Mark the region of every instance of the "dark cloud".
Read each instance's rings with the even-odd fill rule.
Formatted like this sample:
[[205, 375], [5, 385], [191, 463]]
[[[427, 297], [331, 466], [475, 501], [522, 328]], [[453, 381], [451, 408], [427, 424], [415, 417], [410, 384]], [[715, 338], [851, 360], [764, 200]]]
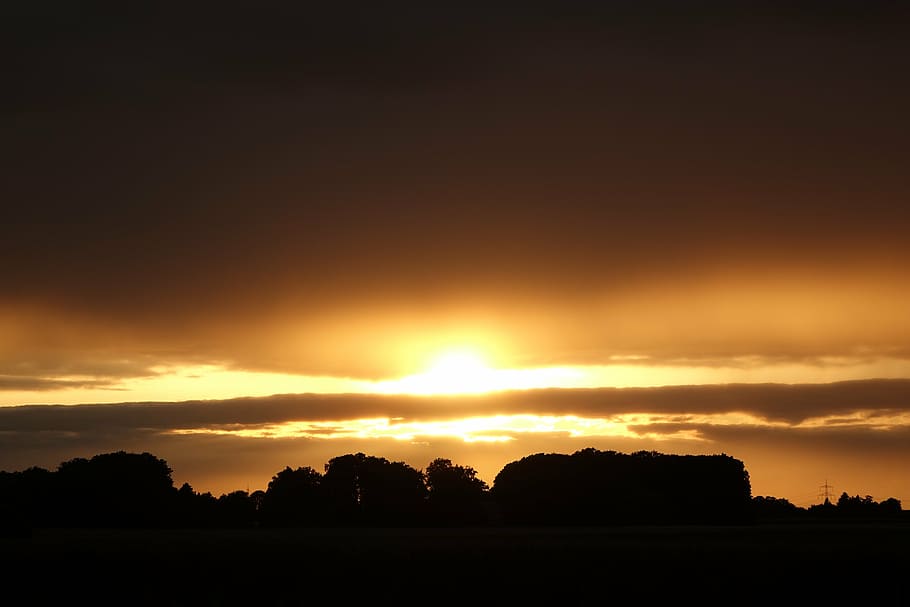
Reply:
[[[675, 386], [651, 388], [594, 389], [586, 396], [583, 392], [567, 391], [562, 393], [579, 405], [577, 409], [567, 402], [565, 409], [590, 415], [599, 413], [632, 411], [656, 413], [704, 413], [745, 412], [766, 420], [798, 423], [809, 418], [839, 414], [863, 410], [889, 410], [906, 411], [910, 389], [910, 380], [862, 380], [823, 384], [750, 384]], [[558, 395], [552, 402], [560, 402]]]
[[[133, 360], [101, 355], [77, 357], [63, 349], [52, 351], [39, 349], [30, 351], [22, 350], [0, 353], [0, 368], [10, 373], [0, 379], [0, 389], [30, 389], [29, 382], [37, 388], [43, 385], [44, 389], [74, 387], [115, 387], [118, 381], [127, 378], [147, 378], [160, 374], [151, 367], [159, 361], [151, 361], [147, 356], [142, 360]], [[74, 377], [89, 377], [94, 379], [71, 379]]]
[[589, 417], [607, 417], [628, 413], [651, 413], [664, 415], [709, 414], [745, 412], [768, 421], [780, 421], [795, 424], [813, 417], [834, 416], [857, 411], [907, 412], [910, 401], [910, 380], [866, 380], [825, 384], [803, 385], [764, 384], [677, 386], [649, 388], [621, 388], [534, 390], [463, 396], [423, 396], [348, 394], [311, 394], [170, 403], [133, 403], [61, 406], [39, 405], [0, 408], [0, 432], [48, 432], [91, 433], [96, 431], [161, 432], [177, 429], [227, 428], [276, 424], [291, 421], [338, 421], [377, 417], [399, 418], [405, 421], [442, 420], [501, 414], [577, 415]]
[[851, 7], [820, 11], [754, 4], [681, 9], [673, 3], [646, 3], [650, 8], [552, 5], [513, 7], [365, 6], [341, 9], [279, 3], [143, 10], [44, 3], [40, 9], [18, 6], [8, 22], [14, 47], [4, 107], [4, 152], [11, 171], [2, 195], [9, 203], [2, 229], [4, 299], [45, 304], [92, 318], [170, 332], [169, 339], [210, 317], [260, 319], [278, 302], [295, 301], [302, 314], [322, 314], [339, 306], [469, 295], [481, 299], [521, 292], [538, 297], [578, 295], [717, 265], [749, 272], [782, 263], [827, 267], [866, 258], [893, 267], [906, 255], [906, 154], [907, 56], [900, 8]]
[[13, 390], [20, 391], [24, 390], [35, 391], [44, 391], [73, 388], [98, 388], [115, 389], [114, 382], [101, 380], [65, 380], [27, 376], [22, 376], [0, 375], [0, 391]]
[[704, 425], [698, 429], [708, 439], [716, 443], [731, 444], [741, 444], [745, 443], [760, 444], [769, 449], [786, 446], [789, 450], [797, 446], [807, 452], [830, 455], [838, 452], [843, 457], [867, 455], [898, 455], [898, 461], [910, 462], [910, 428], [906, 425], [883, 429], [857, 424], [846, 427], [803, 427], [780, 429], [758, 426], [714, 426]]

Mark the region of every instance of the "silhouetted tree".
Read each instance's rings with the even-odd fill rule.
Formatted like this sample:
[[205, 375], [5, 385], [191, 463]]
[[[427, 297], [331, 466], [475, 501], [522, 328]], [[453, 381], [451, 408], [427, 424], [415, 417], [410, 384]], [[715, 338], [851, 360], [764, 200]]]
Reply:
[[557, 454], [535, 454], [506, 465], [495, 479], [491, 492], [502, 514], [504, 522], [512, 524], [554, 524], [681, 523], [723, 523], [748, 521], [751, 498], [751, 488], [748, 474], [742, 462], [726, 455], [680, 456], [643, 451], [627, 455], [611, 451], [602, 452], [595, 449], [583, 449], [571, 455]]
[[477, 472], [473, 468], [454, 465], [449, 459], [437, 458], [427, 466], [425, 473], [428, 495], [429, 518], [432, 523], [439, 525], [450, 525], [479, 524], [489, 522], [489, 497], [487, 484], [476, 476]]
[[53, 488], [54, 476], [51, 471], [38, 467], [31, 467], [25, 470], [17, 472], [0, 472], [0, 533], [7, 535], [29, 535], [33, 527], [46, 526], [52, 519]]
[[756, 496], [752, 498], [752, 513], [756, 521], [769, 520], [794, 519], [806, 515], [806, 510], [795, 505], [786, 499], [768, 496]]
[[256, 507], [248, 492], [244, 490], [237, 490], [220, 496], [217, 501], [216, 516], [217, 525], [221, 527], [252, 527], [256, 522]]
[[570, 454], [533, 454], [506, 465], [496, 477], [490, 490], [474, 470], [443, 458], [433, 459], [423, 473], [404, 463], [358, 453], [339, 456], [326, 462], [324, 475], [308, 467], [286, 468], [273, 476], [266, 491], [233, 491], [216, 498], [209, 493], [198, 494], [188, 482], [175, 490], [167, 462], [147, 453], [116, 452], [65, 461], [54, 472], [35, 467], [18, 472], [0, 472], [0, 534], [19, 534], [37, 526], [74, 526], [143, 527], [169, 525], [191, 527], [274, 525], [455, 525], [496, 523], [534, 525], [589, 525], [642, 523], [722, 523], [802, 516], [847, 520], [904, 517], [900, 501], [892, 497], [878, 503], [870, 496], [842, 494], [834, 505], [830, 501], [801, 510], [785, 499], [763, 496], [752, 498], [749, 476], [742, 462], [727, 455], [666, 455], [651, 450], [625, 454], [588, 448]]
[[250, 498], [254, 505], [255, 509], [257, 513], [257, 521], [259, 518], [259, 513], [261, 513], [262, 507], [264, 501], [266, 496], [266, 492], [262, 490], [256, 490], [250, 493]]
[[333, 458], [325, 466], [325, 473], [321, 481], [329, 516], [327, 520], [332, 524], [375, 525], [398, 525], [417, 524], [423, 519], [425, 500], [427, 491], [423, 473], [402, 462], [391, 462], [387, 459], [356, 453]]
[[814, 518], [823, 518], [825, 519], [835, 517], [837, 514], [837, 506], [831, 502], [826, 498], [823, 503], [810, 505], [806, 512]]
[[173, 515], [171, 519], [173, 525], [180, 527], [202, 528], [216, 526], [218, 522], [218, 500], [210, 493], [197, 493], [189, 483], [184, 483], [176, 492], [173, 507]]
[[325, 501], [321, 491], [322, 474], [310, 467], [300, 467], [293, 469], [288, 466], [273, 476], [262, 499], [260, 510], [260, 519], [264, 525], [277, 526], [300, 526], [321, 524], [325, 511]]
[[892, 497], [886, 499], [879, 503], [879, 513], [887, 517], [897, 517], [902, 515], [902, 508], [901, 501]]
[[165, 524], [172, 510], [170, 506], [174, 495], [174, 490], [171, 471], [166, 462], [148, 453], [129, 453], [121, 451], [113, 453], [100, 454], [89, 459], [77, 458], [61, 463], [56, 472], [55, 493], [58, 521], [71, 526], [89, 526], [144, 527]]
[[875, 501], [871, 494], [862, 497], [858, 495], [850, 496], [844, 491], [837, 500], [835, 515], [839, 518], [885, 518], [901, 515], [900, 501], [894, 498], [889, 498], [880, 503]]

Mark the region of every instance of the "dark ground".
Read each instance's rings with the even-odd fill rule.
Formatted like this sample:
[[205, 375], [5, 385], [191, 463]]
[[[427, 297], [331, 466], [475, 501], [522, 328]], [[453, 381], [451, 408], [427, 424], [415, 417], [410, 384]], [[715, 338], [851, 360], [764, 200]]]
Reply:
[[0, 566], [6, 605], [71, 604], [188, 605], [429, 604], [602, 604], [833, 605], [910, 605], [910, 524], [815, 523], [736, 526], [557, 528], [384, 529], [117, 530], [37, 529], [30, 538], [0, 538]]

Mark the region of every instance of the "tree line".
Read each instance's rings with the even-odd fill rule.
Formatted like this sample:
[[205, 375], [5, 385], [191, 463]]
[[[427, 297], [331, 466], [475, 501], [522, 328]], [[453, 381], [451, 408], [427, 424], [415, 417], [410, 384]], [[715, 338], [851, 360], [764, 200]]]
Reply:
[[[804, 513], [784, 499], [752, 496], [749, 475], [741, 461], [727, 455], [669, 455], [647, 450], [626, 454], [589, 448], [570, 454], [537, 453], [506, 464], [489, 487], [472, 468], [438, 457], [421, 470], [402, 462], [360, 453], [346, 454], [330, 459], [321, 472], [309, 466], [283, 469], [274, 474], [265, 490], [249, 491], [237, 490], [218, 496], [198, 492], [188, 483], [175, 487], [168, 462], [149, 453], [112, 452], [62, 462], [54, 471], [36, 467], [14, 472], [0, 472], [0, 517], [4, 529], [25, 530], [37, 527], [185, 527], [192, 528], [245, 527], [422, 526], [675, 524], [735, 524]], [[845, 494], [826, 516], [849, 513], [888, 515], [901, 512], [900, 502], [891, 498], [879, 504], [870, 498], [851, 498]]]
[[835, 503], [826, 498], [824, 502], [806, 507], [798, 507], [785, 498], [766, 496], [755, 496], [752, 500], [752, 510], [755, 517], [762, 520], [824, 520], [895, 519], [904, 518], [901, 501], [892, 497], [879, 501], [874, 500], [872, 496], [850, 495], [844, 491]]

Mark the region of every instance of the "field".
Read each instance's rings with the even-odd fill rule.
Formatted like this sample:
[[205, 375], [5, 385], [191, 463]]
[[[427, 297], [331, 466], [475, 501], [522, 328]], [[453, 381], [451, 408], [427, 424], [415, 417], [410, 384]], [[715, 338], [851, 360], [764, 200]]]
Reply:
[[818, 523], [710, 527], [692, 526], [666, 527], [401, 529], [106, 530], [38, 529], [28, 538], [0, 538], [5, 593], [20, 589], [23, 604], [271, 605], [376, 603], [415, 604], [489, 603], [574, 605], [579, 604], [663, 604], [670, 601], [688, 604], [791, 604], [910, 605], [910, 524], [824, 524]]

